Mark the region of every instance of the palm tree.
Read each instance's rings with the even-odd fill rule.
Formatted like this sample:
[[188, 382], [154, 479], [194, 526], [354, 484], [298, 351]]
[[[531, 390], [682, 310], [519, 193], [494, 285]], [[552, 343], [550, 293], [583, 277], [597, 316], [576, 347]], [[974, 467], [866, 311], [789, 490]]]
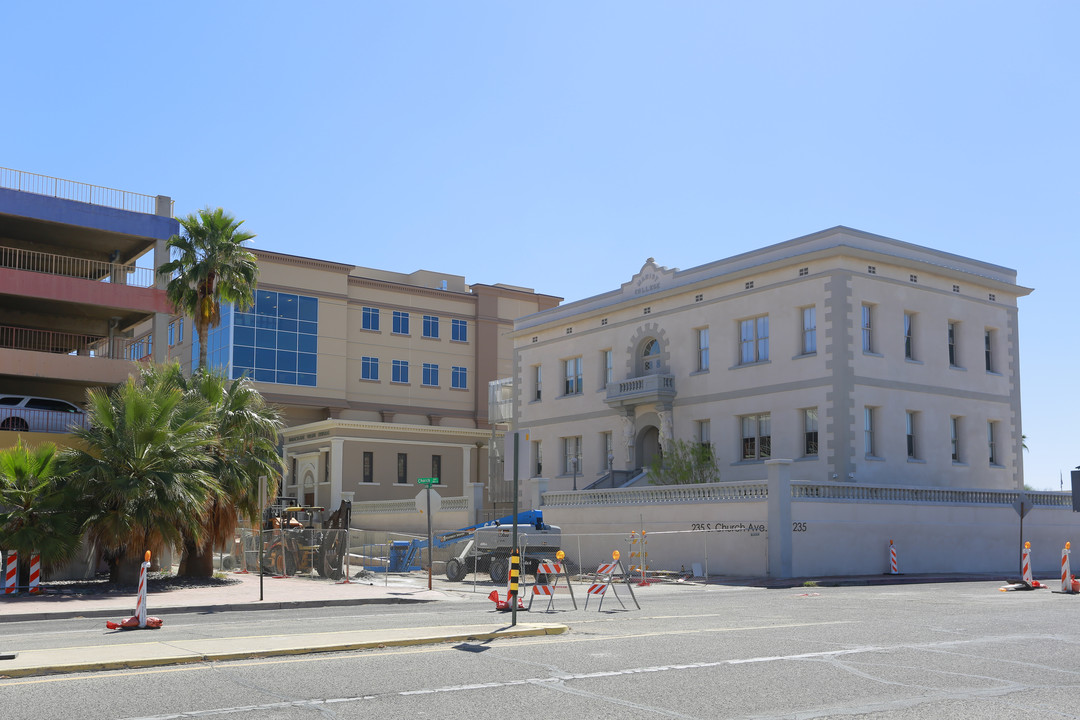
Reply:
[[214, 442], [205, 404], [194, 402], [172, 383], [166, 381], [148, 385], [131, 379], [109, 392], [94, 389], [87, 393], [88, 426], [74, 431], [84, 448], [70, 449], [64, 457], [75, 476], [88, 514], [86, 524], [90, 539], [98, 545], [110, 560], [112, 582], [134, 582], [143, 551], [178, 545], [184, 536], [201, 537], [201, 511], [220, 488], [208, 471], [212, 463], [205, 452]]
[[256, 235], [239, 230], [242, 223], [220, 208], [213, 210], [206, 208], [179, 219], [183, 231], [169, 239], [168, 247], [174, 250], [173, 259], [158, 267], [158, 274], [169, 277], [166, 294], [176, 310], [191, 315], [200, 342], [198, 367], [206, 367], [208, 330], [220, 323], [220, 302], [233, 302], [241, 309], [252, 307], [258, 272], [255, 256], [242, 245]]
[[[272, 483], [282, 471], [282, 460], [277, 448], [278, 434], [283, 424], [280, 409], [266, 403], [247, 377], [229, 381], [221, 371], [203, 370], [196, 373], [189, 382], [188, 392], [206, 402], [209, 408], [215, 441], [208, 446], [207, 455], [212, 464], [211, 472], [220, 485], [221, 491], [210, 498], [202, 513], [203, 533], [200, 543], [188, 538], [185, 543], [185, 554], [180, 574], [196, 577], [209, 577], [213, 571], [213, 549], [232, 540], [240, 516], [245, 517], [256, 523], [260, 513], [259, 478], [264, 476]], [[272, 496], [276, 491], [271, 487], [266, 491]]]
[[24, 446], [20, 438], [14, 447], [0, 451], [0, 547], [17, 550], [21, 559], [21, 574], [28, 574], [30, 553], [40, 553], [42, 568], [47, 569], [61, 566], [75, 557], [81, 544], [79, 505], [72, 501], [71, 485], [59, 467], [56, 445], [45, 443], [33, 447]]

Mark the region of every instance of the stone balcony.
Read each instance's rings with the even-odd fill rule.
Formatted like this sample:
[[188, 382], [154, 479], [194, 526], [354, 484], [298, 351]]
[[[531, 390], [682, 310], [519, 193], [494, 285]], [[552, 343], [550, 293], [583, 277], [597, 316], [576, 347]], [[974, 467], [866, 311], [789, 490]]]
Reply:
[[611, 408], [621, 408], [653, 403], [667, 404], [673, 400], [676, 394], [674, 375], [660, 374], [653, 374], [609, 383], [605, 400]]

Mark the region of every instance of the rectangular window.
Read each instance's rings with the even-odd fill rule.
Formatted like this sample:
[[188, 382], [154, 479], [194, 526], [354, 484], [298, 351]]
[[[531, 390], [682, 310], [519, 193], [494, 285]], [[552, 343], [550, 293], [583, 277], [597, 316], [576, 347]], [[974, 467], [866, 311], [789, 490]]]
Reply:
[[467, 368], [460, 366], [452, 366], [451, 385], [452, 389], [458, 389], [462, 390], [467, 389]]
[[742, 437], [742, 460], [766, 459], [771, 457], [771, 414], [765, 414], [741, 417]]
[[987, 424], [987, 436], [989, 456], [989, 463], [992, 465], [999, 465], [999, 459], [996, 447], [996, 430], [997, 422], [993, 421], [989, 421]]
[[872, 311], [872, 306], [867, 304], [862, 304], [862, 346], [863, 352], [874, 353], [872, 329], [873, 324]]
[[951, 455], [953, 462], [961, 462], [960, 445], [960, 418], [953, 415], [950, 419], [950, 433]]
[[600, 465], [599, 472], [605, 472], [613, 468], [614, 455], [613, 436], [612, 432], [602, 432], [600, 435], [600, 455], [599, 459]]
[[392, 331], [394, 334], [409, 335], [409, 313], [404, 311], [393, 311], [392, 327]]
[[402, 484], [408, 484], [407, 459], [407, 453], [397, 453], [397, 483]]
[[380, 328], [380, 309], [371, 307], [362, 307], [362, 330], [378, 331]]
[[363, 356], [361, 367], [361, 379], [376, 381], [379, 379], [379, 361], [377, 357]]
[[953, 322], [949, 322], [947, 333], [948, 355], [949, 363], [950, 367], [959, 367], [956, 342], [956, 337], [958, 329], [958, 323]]
[[907, 457], [910, 459], [918, 459], [916, 436], [917, 424], [917, 413], [909, 411], [906, 414], [906, 431]]
[[699, 328], [697, 331], [697, 371], [709, 370], [709, 328]]
[[746, 364], [767, 361], [769, 357], [769, 330], [768, 315], [741, 321], [740, 326], [740, 364]]
[[452, 330], [451, 340], [455, 342], [467, 342], [468, 338], [468, 326], [466, 321], [462, 319], [451, 319], [451, 332]]
[[905, 312], [904, 315], [904, 332], [905, 354], [905, 358], [909, 360], [914, 360], [913, 335], [914, 314]]
[[431, 387], [435, 387], [439, 385], [439, 367], [437, 364], [429, 363], [423, 363], [422, 374], [422, 385]]
[[986, 372], [995, 372], [994, 368], [993, 347], [993, 342], [995, 334], [993, 330], [987, 329], [984, 333], [985, 360]]
[[711, 424], [710, 420], [701, 420], [696, 422], [696, 438], [699, 444], [704, 445], [709, 445], [711, 442]]
[[366, 451], [363, 453], [362, 480], [365, 483], [373, 483], [374, 479], [373, 474], [373, 452]]
[[439, 319], [437, 316], [425, 315], [423, 317], [423, 337], [434, 339], [439, 339]]
[[564, 395], [570, 395], [579, 394], [583, 392], [582, 377], [582, 357], [576, 357], [564, 361], [564, 370], [565, 376]]
[[564, 464], [564, 474], [573, 474], [580, 473], [581, 469], [581, 436], [563, 438]]
[[392, 375], [391, 382], [396, 383], [409, 383], [409, 365], [408, 361], [398, 360], [392, 360]]
[[870, 407], [864, 407], [864, 447], [865, 455], [873, 458], [876, 454], [874, 431], [874, 408]]
[[802, 354], [809, 354], [816, 353], [816, 306], [802, 308]]
[[533, 477], [542, 477], [543, 471], [542, 464], [542, 446], [541, 441], [537, 440], [532, 442], [534, 467]]
[[605, 388], [613, 382], [613, 354], [611, 349], [601, 351], [601, 365], [602, 371], [601, 384], [601, 388]]
[[539, 365], [534, 366], [534, 394], [533, 392], [534, 401], [540, 401], [542, 392], [542, 379], [541, 366]]
[[807, 408], [803, 410], [803, 433], [804, 437], [803, 456], [818, 456], [818, 413], [817, 408]]
[[431, 473], [430, 477], [437, 478], [441, 478], [441, 455], [432, 455], [431, 460]]

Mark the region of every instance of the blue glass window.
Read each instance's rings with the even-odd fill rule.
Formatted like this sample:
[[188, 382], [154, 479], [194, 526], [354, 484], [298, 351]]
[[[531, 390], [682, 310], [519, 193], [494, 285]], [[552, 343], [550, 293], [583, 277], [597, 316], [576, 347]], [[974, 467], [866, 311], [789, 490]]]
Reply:
[[392, 365], [392, 374], [391, 381], [395, 383], [408, 383], [409, 381], [408, 376], [409, 366], [407, 361], [399, 360], [393, 360]]
[[404, 311], [393, 311], [393, 321], [392, 332], [398, 334], [409, 335], [409, 313]]
[[466, 321], [461, 319], [451, 319], [451, 329], [452, 331], [451, 340], [458, 342], [467, 342], [468, 338], [468, 326]]
[[437, 316], [425, 315], [423, 317], [423, 337], [436, 339], [439, 338], [439, 319]]
[[318, 299], [313, 297], [299, 296], [299, 319], [310, 322], [317, 323], [318, 319]]
[[439, 382], [438, 376], [439, 372], [439, 368], [437, 364], [429, 363], [423, 363], [422, 384], [425, 386], [438, 386]]
[[378, 308], [368, 307], [362, 307], [362, 329], [366, 330], [377, 331], [380, 329], [380, 312]]
[[379, 380], [379, 362], [377, 357], [364, 356], [362, 357], [361, 370], [361, 378], [365, 380]]
[[451, 388], [456, 389], [467, 389], [467, 371], [465, 367], [457, 366], [452, 366]]
[[278, 317], [282, 318], [297, 319], [299, 310], [298, 305], [298, 296], [293, 294], [278, 293]]
[[298, 358], [297, 370], [306, 373], [315, 373], [317, 365], [317, 354], [299, 353]]

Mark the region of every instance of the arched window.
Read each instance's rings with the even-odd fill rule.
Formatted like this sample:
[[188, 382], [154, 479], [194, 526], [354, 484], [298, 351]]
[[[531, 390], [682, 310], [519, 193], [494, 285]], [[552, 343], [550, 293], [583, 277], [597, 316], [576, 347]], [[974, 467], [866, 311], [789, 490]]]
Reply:
[[661, 363], [660, 356], [661, 352], [660, 347], [660, 343], [655, 339], [649, 339], [645, 344], [642, 351], [642, 369], [644, 374], [651, 374], [659, 372]]

